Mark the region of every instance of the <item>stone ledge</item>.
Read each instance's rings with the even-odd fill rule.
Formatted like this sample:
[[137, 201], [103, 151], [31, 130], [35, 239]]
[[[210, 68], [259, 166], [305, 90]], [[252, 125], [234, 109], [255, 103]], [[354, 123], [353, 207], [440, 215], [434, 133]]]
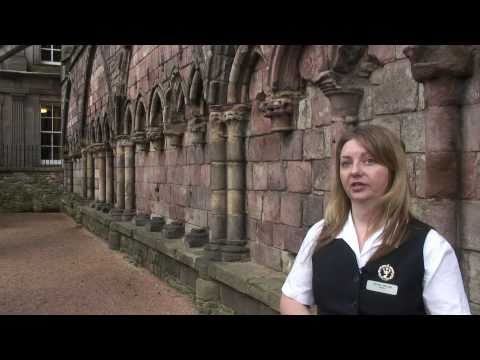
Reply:
[[[128, 222], [117, 222], [112, 220], [110, 216], [85, 206], [79, 206], [79, 210], [87, 217], [82, 223], [88, 224], [89, 218], [104, 224], [108, 224], [110, 231], [114, 231], [151, 249], [156, 251], [189, 268], [201, 277], [205, 277], [210, 281], [216, 282], [251, 299], [266, 306], [274, 311], [279, 312], [279, 304], [281, 293], [281, 288], [287, 276], [283, 273], [277, 272], [252, 262], [214, 262], [207, 260], [203, 248], [192, 249], [185, 246], [183, 238], [173, 239], [166, 239], [162, 233], [151, 233], [142, 228]], [[217, 306], [224, 306], [218, 302]], [[148, 267], [147, 263], [142, 266]], [[76, 202], [72, 201], [74, 207]]]

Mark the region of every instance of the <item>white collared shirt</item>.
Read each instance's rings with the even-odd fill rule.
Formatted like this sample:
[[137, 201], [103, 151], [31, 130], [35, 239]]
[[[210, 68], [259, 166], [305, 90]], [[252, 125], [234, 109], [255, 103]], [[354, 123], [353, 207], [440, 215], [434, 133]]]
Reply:
[[[445, 238], [436, 231], [431, 228], [426, 237], [423, 250], [425, 272], [423, 282], [423, 299], [427, 313], [434, 315], [446, 314], [457, 315], [467, 315], [471, 314], [463, 283], [457, 258], [452, 247]], [[303, 241], [292, 268], [282, 288], [283, 294], [305, 305], [314, 305], [312, 283], [312, 256], [316, 238], [321, 231], [324, 221], [322, 220], [310, 228]], [[380, 235], [383, 229], [379, 229], [366, 240], [360, 252], [359, 245], [352, 217], [350, 212], [348, 219], [337, 237], [342, 239], [348, 244], [355, 254], [359, 268], [363, 268], [367, 262], [381, 243]]]

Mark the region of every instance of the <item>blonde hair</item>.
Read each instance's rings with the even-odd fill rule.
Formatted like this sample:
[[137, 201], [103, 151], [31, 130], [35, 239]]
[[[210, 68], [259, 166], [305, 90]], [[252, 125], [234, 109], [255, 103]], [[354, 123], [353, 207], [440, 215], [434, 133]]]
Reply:
[[345, 132], [338, 141], [335, 157], [335, 175], [332, 182], [331, 197], [326, 209], [324, 225], [317, 239], [315, 250], [331, 243], [340, 232], [348, 218], [351, 207], [351, 203], [341, 183], [340, 176], [340, 154], [345, 143], [353, 139], [359, 142], [379, 164], [385, 165], [389, 172], [389, 182], [386, 193], [382, 196], [379, 202], [379, 211], [373, 220], [372, 231], [377, 231], [383, 224], [384, 228], [381, 234], [382, 243], [373, 255], [370, 260], [374, 260], [387, 254], [402, 244], [407, 236], [408, 224], [411, 218], [410, 207], [410, 193], [406, 161], [406, 156], [403, 145], [398, 137], [392, 131], [380, 126], [368, 125]]

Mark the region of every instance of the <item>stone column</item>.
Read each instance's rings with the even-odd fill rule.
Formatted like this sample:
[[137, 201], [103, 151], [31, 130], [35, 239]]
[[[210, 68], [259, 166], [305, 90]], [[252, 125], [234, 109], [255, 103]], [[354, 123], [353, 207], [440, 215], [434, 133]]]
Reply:
[[98, 180], [99, 184], [98, 189], [98, 201], [101, 207], [105, 205], [106, 197], [106, 176], [105, 151], [105, 147], [103, 144], [96, 147], [96, 158], [98, 162]]
[[125, 209], [122, 216], [122, 221], [130, 221], [135, 215], [135, 150], [135, 144], [131, 142], [126, 142], [124, 146], [125, 160], [125, 182], [124, 186], [125, 196]]
[[[426, 109], [425, 134], [425, 144], [426, 148], [425, 161], [425, 196], [431, 199], [429, 206], [441, 209], [430, 219], [424, 219], [438, 228], [453, 245], [457, 245], [457, 219], [461, 211], [459, 189], [459, 181], [461, 177], [459, 144], [461, 123], [460, 104], [463, 87], [464, 79], [472, 74], [472, 59], [470, 51], [464, 46], [422, 46], [407, 47], [404, 52], [411, 62], [412, 74], [415, 80], [424, 84], [424, 92]], [[451, 211], [454, 207], [455, 211]]]
[[222, 110], [220, 106], [211, 106], [210, 109], [208, 129], [208, 149], [210, 168], [210, 203], [208, 217], [208, 222], [210, 230], [209, 242], [204, 248], [208, 258], [212, 260], [221, 260], [220, 251], [220, 244], [224, 243], [227, 236], [226, 205], [226, 146], [225, 142], [226, 130]]
[[110, 208], [113, 204], [113, 156], [112, 151], [110, 147], [107, 147], [105, 151], [105, 162], [106, 160], [105, 169], [105, 180], [106, 178], [105, 187], [105, 198], [106, 204], [110, 206]]
[[95, 191], [94, 176], [94, 161], [92, 149], [90, 146], [87, 150], [87, 199], [90, 200], [94, 200], [94, 194], [95, 196], [94, 189]]
[[86, 149], [82, 149], [81, 151], [82, 157], [82, 196], [84, 200], [88, 199], [88, 170], [87, 172], [88, 158], [87, 153], [88, 153]]
[[220, 247], [221, 261], [235, 261], [248, 259], [249, 255], [245, 233], [246, 232], [245, 215], [245, 191], [246, 173], [244, 143], [245, 130], [249, 111], [249, 107], [245, 105], [236, 105], [230, 110], [225, 112], [224, 116], [227, 128], [226, 154], [227, 172], [227, 236], [225, 244]]
[[121, 220], [125, 205], [125, 164], [124, 151], [121, 138], [117, 136], [115, 165], [116, 169], [116, 196], [115, 207], [111, 210], [110, 214], [114, 220]]

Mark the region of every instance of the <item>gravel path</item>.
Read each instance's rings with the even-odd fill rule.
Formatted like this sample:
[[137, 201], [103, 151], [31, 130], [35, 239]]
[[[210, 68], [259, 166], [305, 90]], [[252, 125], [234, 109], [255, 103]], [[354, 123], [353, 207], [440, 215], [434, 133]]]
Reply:
[[136, 267], [128, 261], [123, 253], [110, 250], [106, 242], [88, 232], [66, 215], [59, 213], [21, 213], [17, 214], [0, 214], [0, 314], [57, 314], [74, 315], [87, 314], [94, 315], [117, 314], [198, 314], [191, 300], [143, 268]]

